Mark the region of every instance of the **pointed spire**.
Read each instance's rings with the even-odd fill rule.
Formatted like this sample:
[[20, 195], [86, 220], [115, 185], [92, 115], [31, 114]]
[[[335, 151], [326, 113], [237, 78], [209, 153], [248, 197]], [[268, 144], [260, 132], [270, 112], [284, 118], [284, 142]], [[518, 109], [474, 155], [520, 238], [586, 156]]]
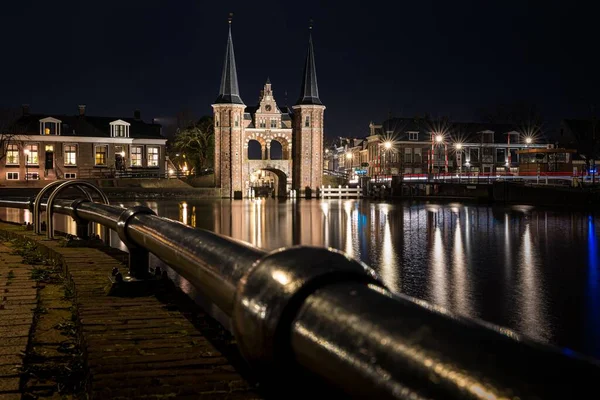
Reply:
[[228, 21], [229, 23], [229, 29], [227, 45], [223, 68], [222, 76], [219, 94], [215, 102], [217, 104], [244, 104], [239, 94], [239, 90], [236, 67], [233, 44], [232, 40], [231, 27], [233, 13], [230, 13]]
[[312, 20], [311, 18], [309, 28], [309, 44], [306, 59], [304, 70], [300, 96], [296, 104], [302, 104], [323, 105], [319, 98], [314, 54], [311, 31], [312, 31]]
[[267, 77], [266, 84], [271, 84], [270, 77]]

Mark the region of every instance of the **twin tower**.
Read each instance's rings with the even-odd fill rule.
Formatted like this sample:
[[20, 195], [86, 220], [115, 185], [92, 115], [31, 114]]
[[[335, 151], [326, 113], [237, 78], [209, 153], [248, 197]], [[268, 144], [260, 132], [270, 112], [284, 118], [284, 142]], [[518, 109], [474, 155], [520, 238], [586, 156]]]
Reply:
[[[246, 107], [240, 96], [231, 30], [231, 18], [219, 94], [212, 107], [214, 111], [215, 141], [215, 185], [221, 187], [221, 197], [240, 198], [246, 196], [252, 184], [251, 177], [259, 171], [270, 171], [278, 177], [278, 197], [286, 196], [290, 189], [295, 189], [298, 196], [314, 195], [322, 185], [323, 165], [323, 117], [325, 108], [319, 97], [312, 39], [310, 34], [300, 94], [298, 99], [291, 109], [286, 106], [279, 106], [275, 101], [271, 88], [271, 84], [268, 80], [260, 96], [260, 104], [255, 107]], [[248, 155], [248, 142], [255, 139], [262, 145], [263, 160], [249, 160]], [[278, 141], [282, 147], [282, 159], [270, 160], [269, 153], [271, 141]]]

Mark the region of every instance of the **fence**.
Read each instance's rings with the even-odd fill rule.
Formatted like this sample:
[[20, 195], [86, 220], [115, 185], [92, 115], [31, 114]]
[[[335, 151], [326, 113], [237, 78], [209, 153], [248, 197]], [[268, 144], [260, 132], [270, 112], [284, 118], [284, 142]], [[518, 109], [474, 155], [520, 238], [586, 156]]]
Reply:
[[331, 198], [335, 197], [340, 198], [344, 197], [349, 198], [362, 198], [362, 190], [360, 186], [351, 188], [347, 185], [343, 188], [340, 184], [337, 188], [333, 188], [329, 185], [326, 187], [319, 188], [320, 192], [320, 196], [323, 198]]
[[[242, 355], [268, 383], [296, 367], [304, 368], [356, 397], [386, 399], [506, 399], [594, 397], [600, 377], [600, 363], [567, 350], [541, 344], [503, 328], [457, 316], [422, 301], [391, 293], [369, 267], [339, 251], [319, 247], [299, 246], [267, 252], [242, 242], [204, 230], [196, 229], [156, 215], [150, 209], [140, 206], [125, 208], [93, 202], [92, 189], [106, 202], [101, 190], [86, 182], [75, 180], [61, 182], [39, 193], [36, 199], [0, 199], [0, 206], [33, 210], [35, 232], [42, 233], [40, 211], [46, 210], [47, 237], [53, 237], [52, 212], [72, 216], [77, 223], [77, 236], [87, 237], [90, 222], [98, 223], [116, 232], [128, 248], [130, 256], [129, 274], [120, 277], [122, 281], [146, 279], [149, 275], [148, 256], [150, 251], [191, 283], [228, 317]], [[70, 187], [77, 187], [85, 198], [61, 200], [58, 196]]]

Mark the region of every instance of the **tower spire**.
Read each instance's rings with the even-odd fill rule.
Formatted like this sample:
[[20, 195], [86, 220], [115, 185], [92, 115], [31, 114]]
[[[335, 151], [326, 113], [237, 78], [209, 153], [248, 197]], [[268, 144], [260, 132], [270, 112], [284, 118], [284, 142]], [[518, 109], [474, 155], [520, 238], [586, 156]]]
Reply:
[[244, 104], [239, 94], [239, 89], [233, 44], [232, 39], [231, 28], [233, 13], [230, 13], [228, 20], [229, 27], [228, 38], [223, 68], [219, 94], [215, 102], [217, 104]]
[[308, 48], [304, 70], [302, 83], [300, 96], [296, 104], [323, 105], [319, 98], [317, 80], [313, 46], [312, 39], [312, 30], [313, 20], [311, 19], [309, 23], [309, 41]]

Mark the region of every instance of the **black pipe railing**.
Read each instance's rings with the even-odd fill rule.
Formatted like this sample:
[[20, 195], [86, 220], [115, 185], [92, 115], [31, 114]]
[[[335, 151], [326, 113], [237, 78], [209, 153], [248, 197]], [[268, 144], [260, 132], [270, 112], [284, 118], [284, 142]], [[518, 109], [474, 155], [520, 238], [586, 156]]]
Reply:
[[[598, 361], [573, 352], [537, 342], [501, 327], [457, 316], [424, 302], [389, 292], [370, 268], [338, 251], [318, 247], [297, 246], [268, 253], [246, 243], [158, 216], [143, 207], [122, 208], [90, 201], [57, 199], [53, 208], [54, 213], [70, 215], [80, 221], [95, 222], [118, 232], [124, 243], [134, 249], [151, 252], [194, 285], [231, 319], [231, 327], [242, 354], [259, 375], [269, 380], [287, 367], [300, 366], [356, 397], [386, 399], [556, 399], [597, 397], [600, 368]], [[0, 199], [0, 207], [33, 209], [31, 199]], [[138, 265], [143, 258], [130, 259], [132, 276], [143, 277], [149, 265]]]

